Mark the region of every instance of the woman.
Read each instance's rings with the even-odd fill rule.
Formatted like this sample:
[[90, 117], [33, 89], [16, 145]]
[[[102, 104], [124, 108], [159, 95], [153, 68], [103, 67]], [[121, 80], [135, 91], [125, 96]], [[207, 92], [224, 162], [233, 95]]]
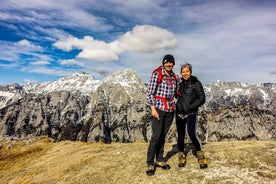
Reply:
[[192, 75], [192, 66], [188, 63], [181, 66], [181, 73], [182, 77], [179, 86], [179, 91], [181, 92], [181, 96], [178, 97], [176, 105], [176, 122], [178, 134], [178, 138], [179, 162], [178, 167], [184, 167], [186, 163], [186, 154], [184, 154], [184, 150], [185, 146], [184, 140], [186, 131], [186, 127], [187, 128], [189, 136], [196, 150], [196, 154], [201, 169], [207, 167], [207, 161], [202, 150], [202, 146], [200, 141], [196, 133], [196, 122], [197, 124], [196, 118], [199, 107], [205, 103], [205, 95], [203, 87], [200, 81], [196, 77]]

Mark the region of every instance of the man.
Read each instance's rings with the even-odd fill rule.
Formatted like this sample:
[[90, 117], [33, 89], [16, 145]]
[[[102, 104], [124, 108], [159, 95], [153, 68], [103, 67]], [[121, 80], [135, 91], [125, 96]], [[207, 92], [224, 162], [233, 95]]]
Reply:
[[173, 72], [173, 68], [175, 64], [174, 57], [171, 54], [165, 55], [162, 61], [162, 66], [154, 70], [151, 76], [150, 81], [148, 86], [147, 95], [148, 104], [151, 110], [151, 117], [152, 125], [151, 123], [152, 131], [152, 136], [149, 145], [147, 153], [147, 168], [146, 173], [150, 176], [155, 174], [155, 168], [160, 167], [166, 170], [170, 169], [170, 165], [165, 162], [163, 156], [164, 150], [165, 138], [170, 127], [172, 123], [174, 115], [175, 105], [174, 99], [176, 90], [177, 88], [178, 76]]

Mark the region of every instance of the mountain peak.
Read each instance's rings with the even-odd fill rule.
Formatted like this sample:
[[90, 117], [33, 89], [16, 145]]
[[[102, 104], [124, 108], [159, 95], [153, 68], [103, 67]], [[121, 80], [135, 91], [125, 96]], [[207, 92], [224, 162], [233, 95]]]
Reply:
[[130, 86], [135, 87], [135, 85], [143, 83], [142, 81], [134, 71], [130, 69], [127, 69], [123, 71], [119, 71], [112, 74], [106, 77], [102, 80], [102, 83], [110, 82], [111, 83], [118, 83], [122, 86]]
[[82, 72], [78, 72], [66, 77], [58, 79], [57, 81], [40, 83], [40, 84], [29, 84], [24, 85], [24, 89], [28, 92], [35, 93], [47, 93], [57, 91], [79, 91], [85, 94], [90, 94], [91, 91], [95, 91], [100, 81], [99, 80], [95, 80], [94, 76], [86, 72], [80, 71]]

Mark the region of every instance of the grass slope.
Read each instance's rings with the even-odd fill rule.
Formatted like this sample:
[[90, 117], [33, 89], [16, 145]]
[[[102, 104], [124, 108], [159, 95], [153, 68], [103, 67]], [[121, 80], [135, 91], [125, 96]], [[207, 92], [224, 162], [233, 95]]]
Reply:
[[18, 141], [1, 141], [0, 160], [0, 183], [20, 184], [31, 183], [56, 183], [60, 184], [93, 183], [101, 184], [114, 183], [122, 184], [127, 183], [135, 184], [148, 183], [178, 183], [185, 184], [196, 183], [217, 184], [221, 183], [225, 184], [248, 183], [275, 183], [276, 177], [276, 142], [272, 141], [262, 142], [263, 141], [233, 142], [215, 142], [204, 144], [204, 149], [208, 158], [209, 166], [207, 169], [200, 170], [195, 156], [190, 152], [188, 153], [187, 164], [184, 168], [178, 168], [178, 158], [176, 152], [177, 148], [174, 143], [166, 143], [165, 157], [172, 168], [168, 171], [157, 168], [155, 175], [150, 177], [145, 174], [146, 164], [145, 162], [148, 143], [136, 143], [126, 144], [114, 143], [110, 144], [74, 142], [64, 141], [55, 143], [51, 140], [47, 138], [33, 138], [28, 140]]

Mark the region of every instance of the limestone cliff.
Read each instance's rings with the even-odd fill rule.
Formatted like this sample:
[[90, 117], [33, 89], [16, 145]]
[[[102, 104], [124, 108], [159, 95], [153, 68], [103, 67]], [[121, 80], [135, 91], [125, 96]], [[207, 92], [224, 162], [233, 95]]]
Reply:
[[[0, 136], [8, 136], [21, 138], [31, 136], [46, 136], [51, 137], [58, 141], [65, 140], [92, 142], [102, 141], [108, 143], [112, 141], [123, 142], [148, 141], [151, 135], [150, 113], [146, 103], [146, 84], [131, 70], [126, 70], [121, 72], [117, 72], [107, 77], [100, 81], [96, 80], [90, 75], [84, 72], [60, 79], [57, 81], [39, 84], [29, 84], [21, 85], [17, 84], [6, 86], [0, 86]], [[206, 97], [206, 102], [200, 109], [198, 116], [198, 131], [202, 141], [252, 140], [276, 140], [276, 99], [275, 97], [276, 85], [271, 83], [254, 85], [235, 82], [223, 82], [219, 81], [211, 85], [204, 86]], [[167, 141], [175, 141], [176, 137], [176, 129], [174, 123], [167, 137]]]

